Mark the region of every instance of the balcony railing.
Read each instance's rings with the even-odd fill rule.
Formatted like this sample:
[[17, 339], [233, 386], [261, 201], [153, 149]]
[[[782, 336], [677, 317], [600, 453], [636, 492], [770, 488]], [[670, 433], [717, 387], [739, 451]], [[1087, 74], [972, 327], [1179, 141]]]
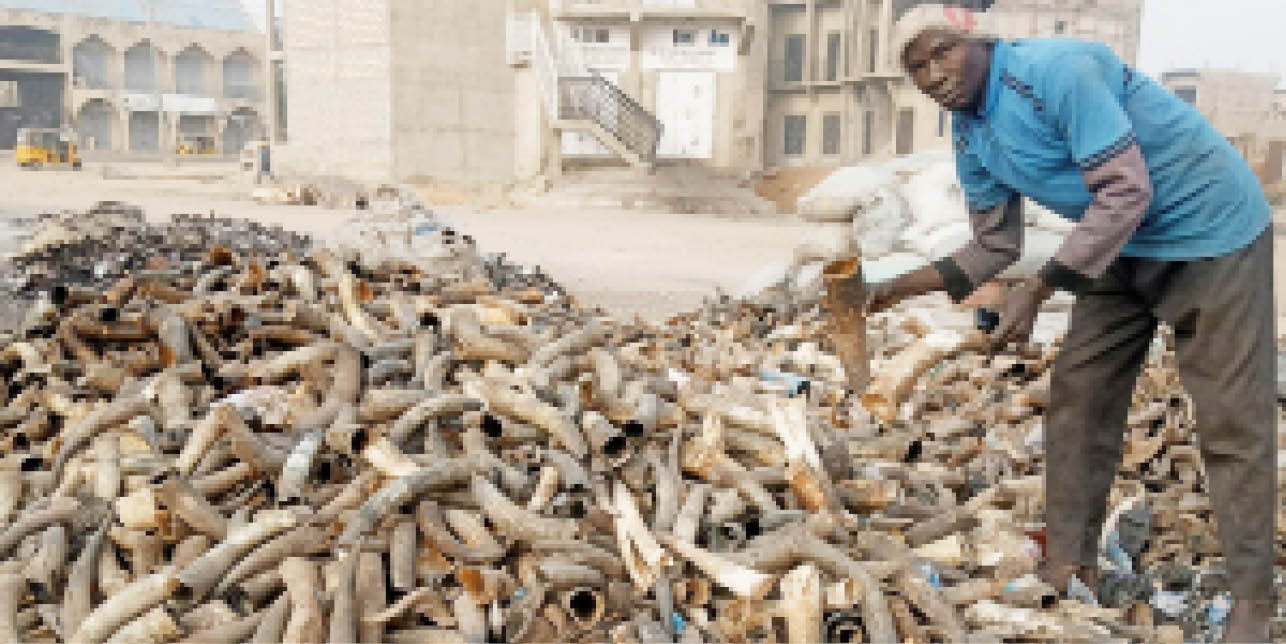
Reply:
[[663, 127], [659, 120], [614, 84], [596, 74], [588, 77], [562, 77], [558, 78], [560, 120], [593, 121], [646, 163], [654, 163], [663, 131]]

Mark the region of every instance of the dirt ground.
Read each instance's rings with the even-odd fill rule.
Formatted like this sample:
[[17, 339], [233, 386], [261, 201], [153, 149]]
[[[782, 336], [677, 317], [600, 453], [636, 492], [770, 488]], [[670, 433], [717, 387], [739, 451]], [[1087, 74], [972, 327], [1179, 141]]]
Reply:
[[[626, 318], [638, 314], [654, 322], [695, 307], [717, 288], [733, 291], [768, 263], [789, 261], [793, 249], [820, 226], [786, 218], [751, 221], [630, 211], [609, 212], [513, 210], [476, 211], [468, 206], [435, 207], [462, 233], [474, 236], [483, 252], [505, 252], [513, 262], [542, 267], [583, 303]], [[344, 233], [340, 224], [351, 213], [312, 207], [258, 205], [249, 199], [250, 184], [233, 182], [206, 183], [182, 179], [104, 179], [100, 170], [91, 165], [83, 172], [26, 172], [0, 163], [0, 219], [61, 210], [83, 210], [102, 200], [124, 201], [141, 207], [149, 219], [163, 220], [175, 212], [208, 213], [249, 218], [331, 240]], [[117, 174], [156, 175], [166, 172], [159, 163], [147, 168], [115, 168]], [[170, 172], [209, 174], [207, 165]]]
[[[836, 232], [789, 216], [768, 220], [734, 220], [685, 215], [614, 211], [577, 211], [497, 210], [481, 212], [464, 205], [437, 207], [459, 230], [476, 238], [484, 252], [505, 252], [513, 262], [542, 267], [582, 302], [626, 318], [636, 314], [655, 321], [693, 308], [717, 288], [734, 291], [767, 265], [790, 260], [792, 249], [810, 236]], [[90, 165], [84, 172], [27, 172], [0, 162], [0, 219], [59, 210], [83, 210], [102, 200], [124, 201], [140, 206], [150, 219], [161, 220], [176, 212], [203, 213], [245, 217], [313, 235], [323, 241], [344, 234], [341, 225], [350, 212], [311, 207], [258, 205], [249, 199], [251, 185], [240, 181], [204, 182], [188, 179], [104, 179], [100, 168]], [[156, 163], [144, 168], [114, 166], [118, 173], [151, 176], [211, 173], [222, 166], [208, 163], [168, 170]], [[1276, 290], [1280, 329], [1286, 330], [1286, 239], [1279, 239], [1276, 249]], [[1286, 211], [1277, 212], [1278, 230], [1286, 230]], [[234, 164], [224, 164], [223, 170], [232, 173]]]
[[759, 196], [775, 202], [778, 212], [796, 213], [796, 203], [798, 199], [834, 172], [834, 167], [801, 167], [797, 168], [781, 168], [766, 175], [754, 188]]

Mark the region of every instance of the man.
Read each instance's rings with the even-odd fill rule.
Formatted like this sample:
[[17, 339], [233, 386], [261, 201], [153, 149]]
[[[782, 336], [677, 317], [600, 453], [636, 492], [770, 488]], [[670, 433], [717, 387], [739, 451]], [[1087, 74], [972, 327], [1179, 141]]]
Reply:
[[996, 343], [1026, 342], [1039, 308], [1056, 288], [1076, 294], [1069, 331], [1053, 368], [1050, 404], [1045, 422], [1048, 561], [1047, 577], [1064, 592], [1071, 574], [1096, 587], [1097, 536], [1104, 521], [1106, 498], [1121, 458], [1124, 423], [1137, 375], [1160, 320], [1175, 328], [1180, 374], [1195, 403], [1197, 429], [1235, 605], [1226, 630], [1228, 641], [1267, 641], [1273, 608], [1274, 525], [1276, 504], [1275, 323], [1270, 209], [1255, 176], [1236, 151], [1197, 112], [1149, 78], [1125, 65], [1104, 45], [1065, 39], [998, 41], [971, 36], [976, 15], [939, 5], [920, 5], [898, 20], [895, 53], [919, 89], [953, 112], [953, 138], [958, 174], [969, 208], [974, 238], [965, 247], [925, 268], [871, 287], [870, 310], [879, 311], [906, 297], [944, 289], [957, 303], [1019, 258], [1023, 231], [1020, 196], [1026, 196], [1078, 224], [1054, 258], [1034, 277], [1006, 294]]

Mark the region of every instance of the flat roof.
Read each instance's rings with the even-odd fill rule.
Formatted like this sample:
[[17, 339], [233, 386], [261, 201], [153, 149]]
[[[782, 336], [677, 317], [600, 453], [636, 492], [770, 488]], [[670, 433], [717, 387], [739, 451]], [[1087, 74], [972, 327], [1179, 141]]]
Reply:
[[0, 8], [24, 10], [58, 14], [70, 14], [132, 22], [160, 22], [178, 26], [236, 31], [254, 31], [255, 27], [238, 0], [0, 0]]

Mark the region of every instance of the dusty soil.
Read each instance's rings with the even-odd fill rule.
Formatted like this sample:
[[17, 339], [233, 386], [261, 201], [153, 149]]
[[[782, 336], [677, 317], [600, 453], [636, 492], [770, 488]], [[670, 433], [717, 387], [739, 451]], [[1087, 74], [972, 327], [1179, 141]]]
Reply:
[[[474, 236], [485, 252], [505, 252], [513, 261], [541, 266], [582, 302], [619, 316], [661, 320], [699, 305], [702, 297], [719, 288], [734, 290], [769, 263], [789, 261], [792, 251], [808, 234], [817, 234], [820, 226], [780, 218], [768, 222], [632, 211], [479, 210], [470, 206], [448, 205], [434, 207], [464, 233]], [[325, 241], [343, 235], [342, 223], [350, 212], [312, 207], [259, 205], [248, 199], [253, 186], [243, 181], [204, 182], [187, 179], [158, 179], [167, 171], [159, 163], [142, 169], [136, 162], [127, 169], [118, 165], [112, 173], [151, 177], [146, 179], [106, 179], [92, 163], [84, 172], [27, 172], [0, 163], [0, 220], [59, 210], [83, 210], [102, 200], [119, 200], [140, 206], [150, 220], [163, 220], [175, 212], [204, 213], [246, 217], [313, 235]]]
[[[620, 316], [658, 320], [693, 308], [716, 289], [735, 290], [768, 264], [789, 261], [793, 249], [810, 235], [825, 234], [826, 225], [805, 223], [790, 218], [758, 221], [630, 211], [496, 210], [481, 212], [470, 206], [453, 205], [436, 208], [464, 233], [474, 236], [486, 252], [504, 252], [514, 261], [542, 267], [582, 302]], [[175, 212], [204, 213], [247, 217], [313, 235], [326, 241], [344, 233], [341, 224], [350, 212], [312, 207], [258, 205], [248, 198], [253, 186], [243, 181], [204, 182], [188, 179], [160, 179], [167, 171], [160, 163], [139, 171], [137, 162], [129, 167], [133, 174], [155, 178], [129, 180], [105, 179], [92, 163], [84, 172], [25, 172], [5, 162], [0, 167], [0, 251], [5, 245], [5, 219], [58, 210], [83, 210], [102, 200], [126, 201], [142, 207], [149, 218], [162, 221]], [[1276, 249], [1276, 290], [1280, 329], [1286, 330], [1286, 239], [1279, 239]], [[207, 174], [219, 165], [206, 162], [203, 167], [171, 170], [169, 175]], [[1286, 231], [1286, 210], [1277, 211], [1278, 231]], [[222, 170], [232, 174], [235, 165], [228, 163]]]
[[773, 171], [760, 180], [754, 191], [761, 197], [774, 202], [779, 213], [796, 213], [798, 199], [826, 178], [834, 171], [835, 167], [801, 167], [799, 168], [782, 168]]

